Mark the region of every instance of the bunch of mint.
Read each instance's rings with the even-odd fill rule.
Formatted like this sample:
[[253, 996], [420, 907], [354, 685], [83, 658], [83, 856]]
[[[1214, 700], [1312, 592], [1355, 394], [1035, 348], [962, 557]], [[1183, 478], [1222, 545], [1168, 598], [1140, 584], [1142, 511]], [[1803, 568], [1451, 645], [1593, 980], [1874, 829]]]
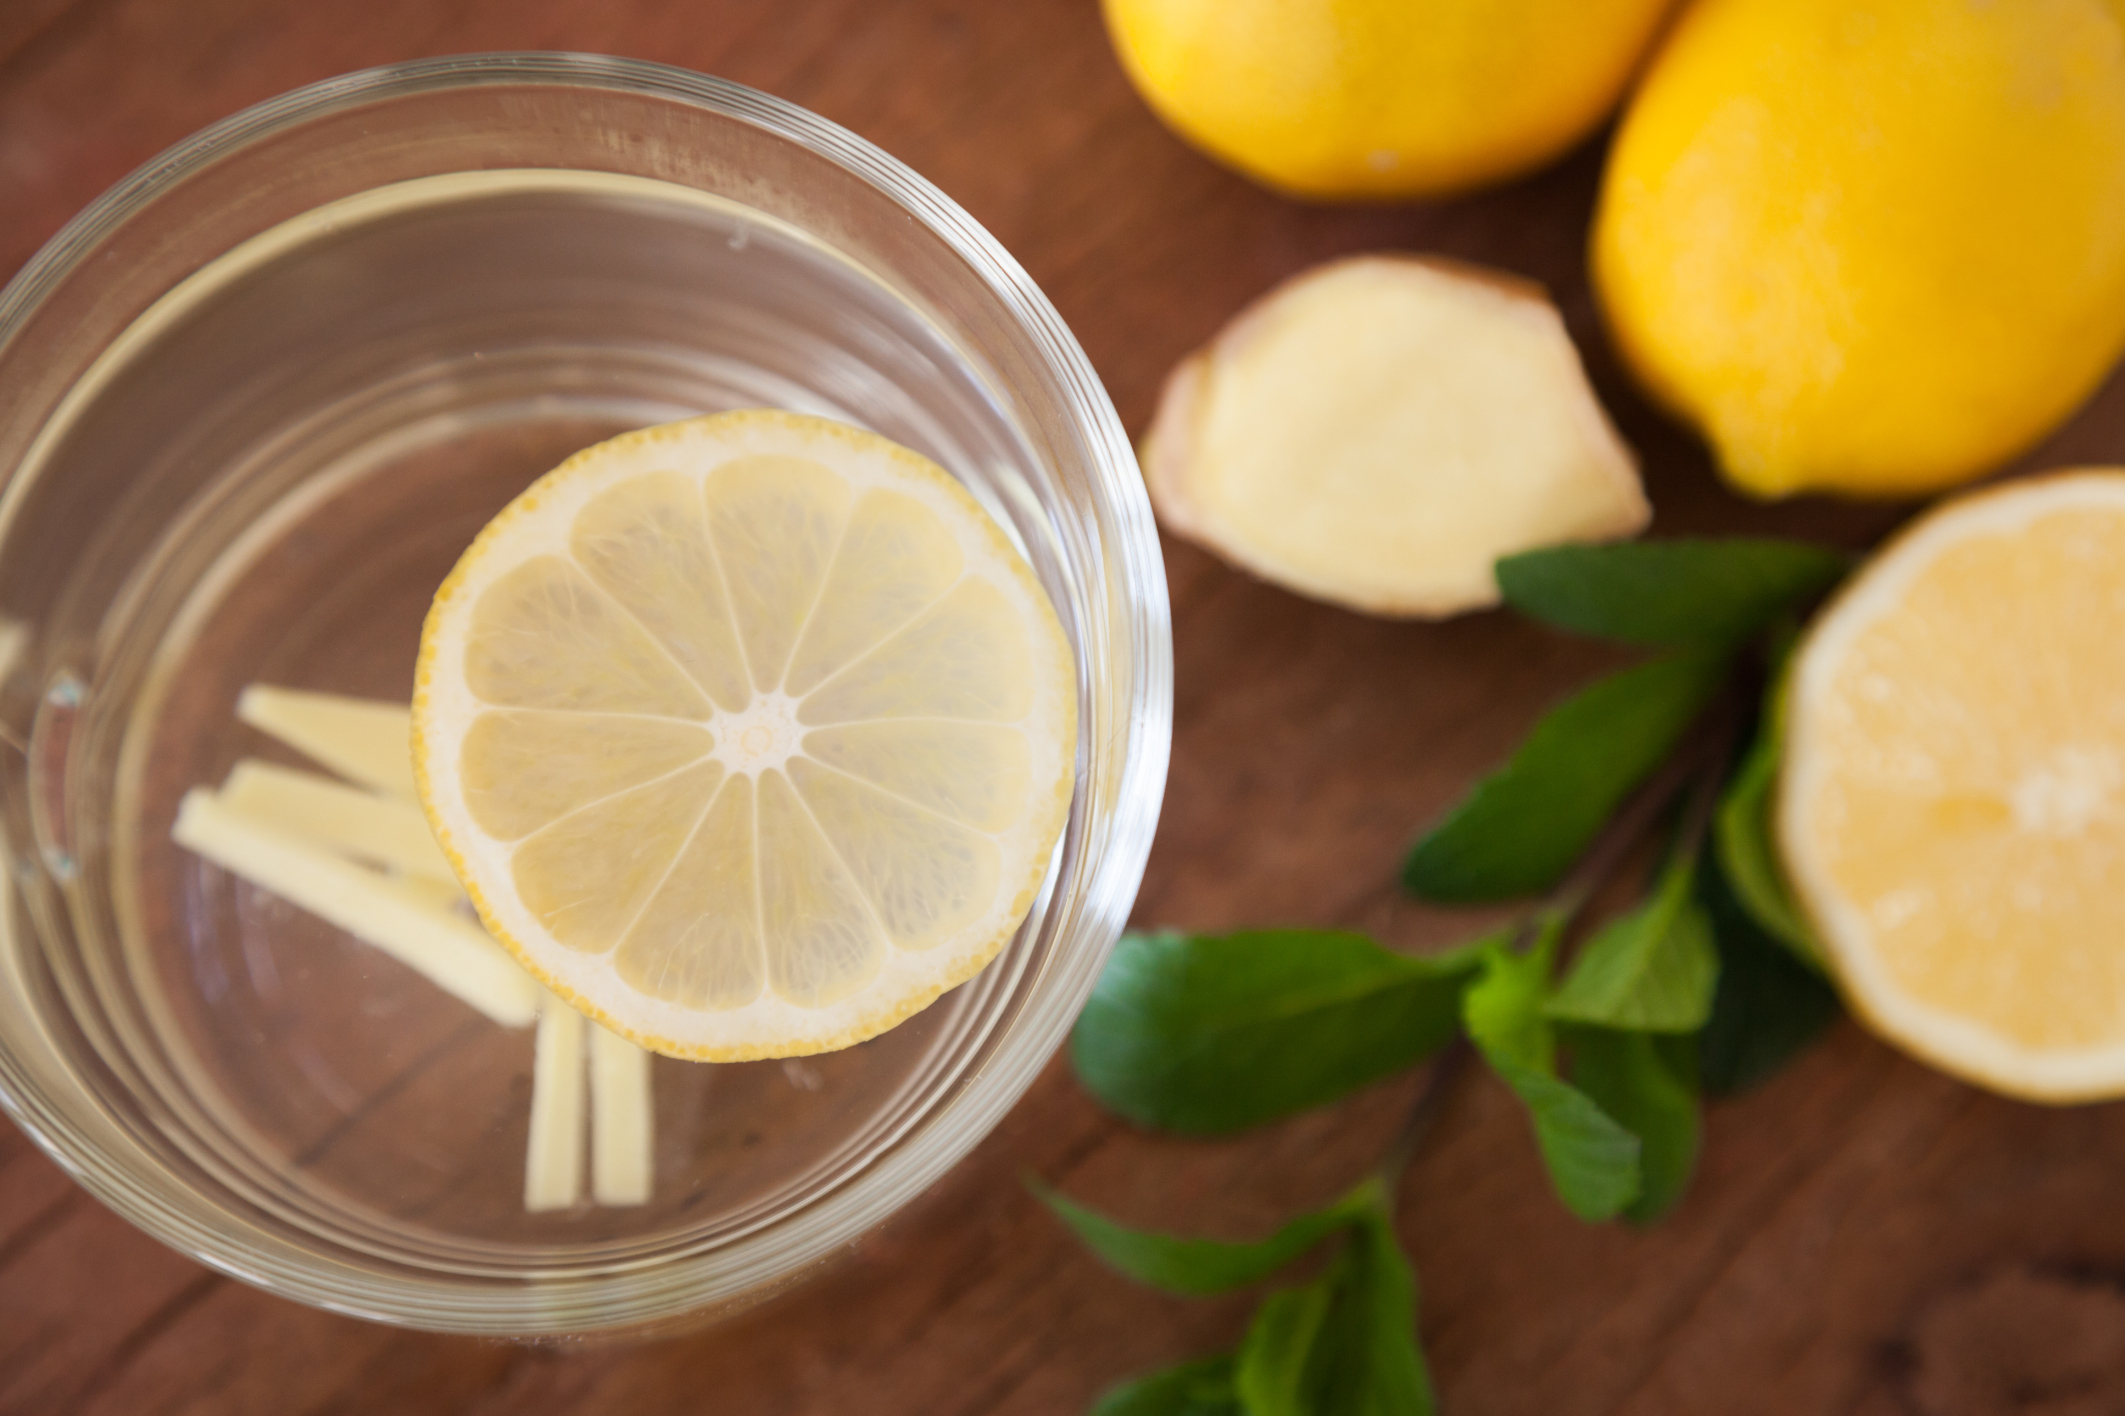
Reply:
[[[1178, 1294], [1203, 1295], [1259, 1284], [1326, 1244], [1335, 1248], [1316, 1278], [1265, 1297], [1236, 1352], [1159, 1372], [1109, 1393], [1094, 1416], [1430, 1416], [1435, 1403], [1416, 1331], [1416, 1282], [1394, 1229], [1397, 1185], [1461, 1059], [1476, 1056], [1522, 1101], [1558, 1199], [1581, 1220], [1651, 1223], [1680, 1200], [1698, 1159], [1703, 1096], [1733, 1092], [1769, 1076], [1836, 1015], [1838, 1005], [1777, 862], [1768, 819], [1780, 748], [1779, 669], [1802, 612], [1851, 569], [1845, 553], [1786, 540], [1653, 540], [1530, 552], [1496, 566], [1506, 603], [1547, 624], [1656, 651], [1644, 661], [1596, 682], [1542, 717], [1518, 751], [1418, 840], [1403, 867], [1405, 889], [1437, 905], [1529, 901], [1509, 925], [1440, 954], [1409, 957], [1351, 933], [1282, 928], [1229, 934], [1134, 933], [1124, 936], [1073, 1034], [1073, 1059], [1081, 1081], [1114, 1111], [1145, 1125], [1192, 1135], [1224, 1134], [1314, 1108], [1437, 1055], [1430, 1083], [1380, 1165], [1341, 1199], [1254, 1244], [1189, 1239], [1131, 1229], [1046, 1189], [1045, 1201], [1100, 1257], [1132, 1278]], [[1641, 901], [1592, 929], [1583, 917], [1594, 894], [1657, 832], [1666, 844]]]

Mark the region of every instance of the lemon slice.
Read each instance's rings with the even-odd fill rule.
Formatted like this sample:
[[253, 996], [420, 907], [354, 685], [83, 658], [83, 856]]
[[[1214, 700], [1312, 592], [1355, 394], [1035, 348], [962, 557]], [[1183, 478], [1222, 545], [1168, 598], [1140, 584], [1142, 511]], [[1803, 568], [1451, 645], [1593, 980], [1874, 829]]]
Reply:
[[847, 1046], [899, 1023], [991, 960], [1029, 911], [1065, 820], [1075, 759], [1075, 663], [1055, 614], [1026, 563], [961, 486], [934, 464], [878, 436], [816, 418], [749, 410], [644, 429], [582, 451], [527, 489], [480, 534], [438, 592], [423, 633], [414, 700], [414, 774], [439, 841], [490, 931], [553, 991], [619, 1034], [664, 1054], [716, 1061], [788, 1056]]
[[1879, 1032], [1943, 1069], [2003, 1092], [2035, 1099], [2072, 1100], [2125, 1094], [2125, 471], [2067, 473], [1968, 497], [1925, 516], [1868, 566], [1813, 629], [1795, 664], [1777, 829], [1790, 876], [1853, 1003]]

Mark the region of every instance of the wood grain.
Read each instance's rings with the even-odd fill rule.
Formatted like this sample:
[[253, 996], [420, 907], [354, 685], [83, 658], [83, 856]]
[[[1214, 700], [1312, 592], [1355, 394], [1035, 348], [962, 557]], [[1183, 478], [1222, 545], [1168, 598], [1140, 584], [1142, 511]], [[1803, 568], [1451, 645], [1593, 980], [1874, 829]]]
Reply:
[[[0, 271], [11, 271], [102, 189], [191, 130], [293, 86], [376, 63], [483, 49], [567, 48], [624, 54], [714, 72], [799, 102], [865, 135], [942, 185], [1019, 256], [1077, 332], [1132, 432], [1141, 432], [1166, 369], [1247, 299], [1314, 261], [1372, 247], [1439, 251], [1533, 275], [1551, 287], [1622, 430], [1641, 452], [1662, 531], [1749, 528], [1867, 542], [1898, 512], [1809, 502], [1749, 507], [1718, 489], [1696, 444], [1652, 412], [1619, 375], [1585, 288], [1580, 247], [1601, 163], [1598, 142], [1530, 181], [1460, 202], [1392, 208], [1307, 208], [1270, 197], [1201, 159], [1153, 122], [1114, 66], [1090, 0], [367, 0], [355, 10], [278, 0], [0, 0]], [[2124, 1411], [2125, 1108], [2034, 1109], [1981, 1095], [1915, 1067], [1846, 1025], [1769, 1087], [1712, 1109], [1703, 1175], [1676, 1216], [1651, 1232], [1579, 1226], [1549, 1197], [1516, 1109], [1495, 1085], [1465, 1085], [1406, 1185], [1404, 1228], [1424, 1284], [1423, 1330], [1451, 1416], [1509, 1413]], [[1187, 1143], [1131, 1131], [1100, 1113], [1058, 1062], [968, 1162], [807, 1286], [717, 1329], [629, 1348], [520, 1347], [390, 1331], [292, 1305], [201, 1269], [140, 1235], [80, 1193], [21, 1135], [0, 1125], [0, 1412], [678, 1412], [1075, 1413], [1119, 1377], [1233, 1342], [1247, 1302], [1166, 1300], [1110, 1276], [1065, 1238], [1019, 1184], [1029, 1170], [1134, 1220], [1238, 1237], [1344, 1186], [1393, 1126], [1414, 1078], [1230, 1143]], [[1403, 945], [1451, 939], [1468, 921], [1400, 903], [1389, 881], [1404, 842], [1560, 694], [1610, 661], [1604, 652], [1493, 614], [1430, 627], [1371, 621], [1300, 601], [1169, 544], [1178, 678], [1172, 788], [1136, 915], [1148, 924], [1357, 923]], [[2115, 380], [2028, 465], [2117, 459], [2125, 448], [2125, 386]]]

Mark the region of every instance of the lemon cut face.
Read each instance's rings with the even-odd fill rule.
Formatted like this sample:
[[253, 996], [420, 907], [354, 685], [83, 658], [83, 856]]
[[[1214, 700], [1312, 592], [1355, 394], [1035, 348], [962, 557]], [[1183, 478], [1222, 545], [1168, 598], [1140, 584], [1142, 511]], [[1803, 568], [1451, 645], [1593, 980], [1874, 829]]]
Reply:
[[1793, 665], [1778, 828], [1788, 871], [1851, 1001], [1876, 1030], [1943, 1069], [2008, 1094], [2057, 1102], [2125, 1095], [2125, 624], [2125, 470], [2092, 470], [2023, 481], [1957, 500], [1921, 518], [1865, 568], [1812, 629]]
[[423, 632], [414, 703], [413, 762], [430, 823], [489, 929], [546, 985], [615, 1031], [664, 1054], [715, 1061], [790, 1056], [847, 1046], [899, 1023], [992, 960], [1029, 911], [1063, 826], [1072, 787], [1076, 731], [1075, 662], [1054, 611], [1024, 560], [958, 483], [929, 461], [877, 435], [802, 415], [746, 410], [628, 433], [579, 453], [534, 484], [482, 531], [438, 593]]

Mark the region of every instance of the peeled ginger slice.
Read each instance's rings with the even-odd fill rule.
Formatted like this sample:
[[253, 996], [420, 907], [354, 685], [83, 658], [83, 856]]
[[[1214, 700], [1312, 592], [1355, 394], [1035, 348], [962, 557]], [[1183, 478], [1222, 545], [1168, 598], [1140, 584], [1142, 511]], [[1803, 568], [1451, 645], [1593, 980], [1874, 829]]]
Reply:
[[1145, 445], [1146, 479], [1164, 525], [1258, 576], [1312, 597], [1383, 615], [1439, 617], [1499, 602], [1492, 564], [1502, 556], [1551, 544], [1619, 538], [1639, 531], [1650, 517], [1634, 460], [1595, 400], [1561, 319], [1539, 287], [1510, 277], [1438, 260], [1376, 255], [1341, 260], [1302, 274], [1256, 302], [1171, 375]]

